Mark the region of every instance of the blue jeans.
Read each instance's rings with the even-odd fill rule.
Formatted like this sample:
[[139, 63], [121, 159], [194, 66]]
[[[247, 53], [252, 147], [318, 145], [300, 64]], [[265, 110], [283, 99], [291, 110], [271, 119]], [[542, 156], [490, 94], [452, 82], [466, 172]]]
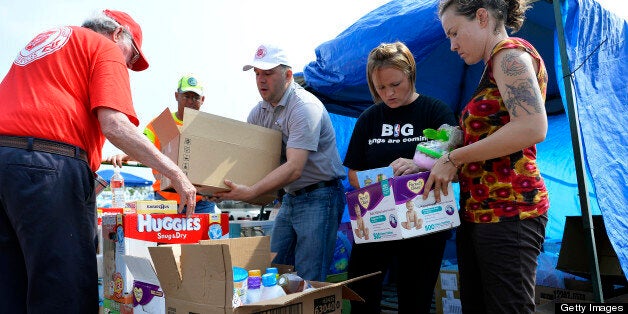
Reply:
[[71, 157], [0, 146], [0, 309], [4, 313], [97, 313], [99, 304], [98, 296], [96, 250], [96, 208], [93, 173], [85, 162]]
[[271, 251], [277, 253], [272, 263], [294, 265], [296, 273], [306, 280], [325, 281], [332, 260], [336, 242], [338, 228], [345, 206], [344, 187], [339, 183], [338, 186], [324, 187], [297, 196], [289, 194], [285, 194], [282, 199], [282, 204], [278, 214], [275, 219], [271, 239]]

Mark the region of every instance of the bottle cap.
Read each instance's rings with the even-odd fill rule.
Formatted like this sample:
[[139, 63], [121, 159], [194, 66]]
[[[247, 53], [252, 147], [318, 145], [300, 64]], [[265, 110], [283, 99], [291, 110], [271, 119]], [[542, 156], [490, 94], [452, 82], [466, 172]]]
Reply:
[[248, 281], [248, 287], [249, 289], [253, 289], [260, 288], [261, 284], [261, 277], [257, 276], [249, 276]]
[[235, 282], [239, 282], [247, 279], [248, 275], [248, 272], [243, 268], [234, 266], [233, 269], [233, 279]]
[[266, 273], [273, 273], [277, 275], [275, 276], [279, 276], [278, 271], [279, 270], [275, 267], [270, 267], [266, 268]]
[[261, 271], [258, 269], [251, 269], [253, 270], [249, 270], [248, 273], [249, 277], [250, 277], [254, 276], [261, 277]]
[[271, 273], [267, 273], [263, 275], [262, 276], [262, 282], [265, 287], [267, 287], [272, 286], [277, 284], [277, 277], [275, 274]]

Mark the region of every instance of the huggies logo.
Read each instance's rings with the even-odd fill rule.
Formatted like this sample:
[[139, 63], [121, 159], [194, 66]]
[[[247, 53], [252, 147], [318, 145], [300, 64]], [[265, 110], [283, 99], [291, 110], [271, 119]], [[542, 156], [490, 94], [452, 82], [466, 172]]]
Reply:
[[381, 136], [390, 136], [399, 137], [400, 135], [407, 136], [412, 136], [413, 134], [413, 128], [412, 124], [405, 124], [402, 126], [398, 124], [392, 125], [386, 124], [382, 124], [382, 129]]
[[166, 231], [196, 231], [200, 230], [201, 226], [200, 218], [176, 218], [172, 217], [154, 218], [149, 214], [143, 215], [138, 213], [137, 218], [137, 227], [139, 232], [159, 232], [163, 230]]

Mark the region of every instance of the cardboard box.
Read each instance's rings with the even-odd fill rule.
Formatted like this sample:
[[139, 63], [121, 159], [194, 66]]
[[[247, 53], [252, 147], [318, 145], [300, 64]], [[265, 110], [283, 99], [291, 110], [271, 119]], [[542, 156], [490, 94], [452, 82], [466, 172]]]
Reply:
[[[150, 256], [147, 248], [153, 246], [164, 243], [197, 243], [201, 240], [209, 240], [209, 222], [211, 214], [195, 214], [188, 218], [183, 214], [110, 214], [102, 216], [103, 260], [103, 292], [105, 298], [120, 302], [127, 297], [132, 293], [133, 285], [133, 276], [130, 272], [122, 256], [130, 255], [149, 258]], [[228, 234], [228, 229], [222, 233]], [[228, 220], [224, 223], [228, 226]]]
[[459, 275], [457, 265], [450, 266], [441, 268], [439, 276], [437, 280], [435, 292], [435, 296], [436, 314], [457, 314], [461, 313], [460, 289], [459, 280]]
[[[225, 191], [229, 188], [224, 184], [224, 180], [228, 179], [240, 184], [253, 185], [280, 165], [280, 158], [282, 143], [282, 135], [279, 131], [187, 108], [184, 110], [185, 122], [179, 129], [174, 121], [168, 108], [153, 121], [154, 128], [161, 142], [161, 151], [170, 158], [178, 165], [197, 188], [198, 194], [211, 195], [218, 191]], [[273, 201], [277, 197], [276, 193], [262, 196], [249, 202], [253, 204], [265, 205]], [[172, 184], [168, 178], [161, 177], [161, 186], [162, 190], [172, 190]]]
[[355, 243], [376, 242], [395, 240], [423, 235], [456, 227], [460, 225], [457, 203], [454, 196], [453, 187], [450, 182], [448, 189], [449, 193], [446, 197], [441, 192], [441, 202], [435, 203], [434, 192], [430, 191], [429, 196], [426, 200], [422, 200], [423, 186], [429, 175], [429, 171], [415, 174], [395, 177], [346, 193], [347, 202]]
[[150, 259], [146, 258], [129, 255], [124, 255], [123, 259], [134, 278], [133, 283], [132, 297], [133, 301], [133, 314], [160, 314], [165, 313], [165, 300], [163, 291], [161, 289], [157, 276], [151, 263]]
[[341, 313], [343, 299], [362, 300], [356, 293], [346, 287], [347, 283], [367, 277], [363, 276], [338, 283], [310, 282], [317, 290], [292, 294], [252, 304], [233, 307], [233, 265], [247, 269], [265, 269], [270, 266], [270, 240], [268, 236], [262, 237], [246, 237], [222, 240], [202, 241], [198, 244], [167, 245], [148, 248], [166, 299], [166, 313], [251, 313], [273, 309], [291, 310], [297, 313]]
[[152, 214], [156, 213], [167, 214], [177, 214], [178, 210], [178, 205], [176, 201], [172, 200], [140, 200], [128, 203], [135, 213], [142, 214]]
[[376, 183], [380, 182], [386, 179], [393, 178], [394, 174], [393, 168], [390, 166], [386, 166], [388, 167], [383, 167], [361, 171], [357, 171], [356, 174], [360, 188]]
[[[585, 232], [582, 220], [582, 216], [567, 216], [565, 222], [564, 232], [556, 269], [578, 276], [585, 278], [590, 278], [591, 259], [587, 245], [588, 241], [585, 236]], [[606, 231], [603, 220], [601, 215], [593, 215], [592, 218], [596, 248], [600, 274], [604, 283], [610, 284], [615, 283], [622, 284], [626, 283], [626, 278], [620, 265], [618, 257], [611, 244]]]
[[594, 302], [594, 297], [592, 292], [573, 290], [537, 285], [535, 287], [535, 305], [542, 305], [549, 302], [557, 303], [555, 302], [575, 302], [579, 303], [586, 302]]

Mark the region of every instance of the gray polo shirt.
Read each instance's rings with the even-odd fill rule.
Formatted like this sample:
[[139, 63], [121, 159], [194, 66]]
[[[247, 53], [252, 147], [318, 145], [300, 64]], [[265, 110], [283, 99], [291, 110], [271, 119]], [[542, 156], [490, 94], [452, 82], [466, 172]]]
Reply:
[[334, 129], [327, 111], [319, 99], [293, 81], [276, 107], [265, 101], [261, 101], [251, 110], [246, 122], [277, 130], [282, 132], [282, 142], [281, 163], [286, 162], [286, 148], [295, 148], [309, 150], [309, 155], [300, 178], [284, 187], [285, 191], [289, 193], [315, 183], [345, 177], [345, 170], [343, 166], [337, 149]]

